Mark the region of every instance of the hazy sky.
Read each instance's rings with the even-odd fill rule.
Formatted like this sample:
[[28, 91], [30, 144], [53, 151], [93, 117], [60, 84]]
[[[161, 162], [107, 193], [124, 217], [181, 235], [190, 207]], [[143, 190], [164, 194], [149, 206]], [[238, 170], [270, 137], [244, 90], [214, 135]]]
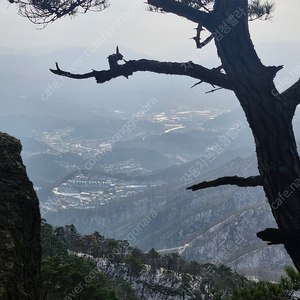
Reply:
[[[9, 4], [7, 0], [0, 0], [0, 47], [12, 47], [18, 49], [36, 47], [69, 46], [81, 46], [88, 47], [101, 37], [105, 37], [105, 44], [123, 45], [134, 50], [152, 55], [156, 55], [171, 48], [189, 47], [194, 50], [194, 42], [190, 39], [195, 33], [194, 24], [182, 18], [169, 14], [149, 13], [143, 0], [125, 0], [111, 1], [111, 7], [99, 13], [89, 12], [85, 14], [79, 14], [74, 18], [66, 17], [51, 24], [43, 30], [37, 30], [35, 25], [25, 18], [18, 16], [16, 6]], [[291, 42], [300, 42], [300, 36], [299, 32], [300, 22], [299, 14], [300, 8], [300, 0], [276, 0], [276, 10], [273, 21], [266, 22], [256, 21], [251, 24], [251, 34], [255, 43], [284, 41]]]

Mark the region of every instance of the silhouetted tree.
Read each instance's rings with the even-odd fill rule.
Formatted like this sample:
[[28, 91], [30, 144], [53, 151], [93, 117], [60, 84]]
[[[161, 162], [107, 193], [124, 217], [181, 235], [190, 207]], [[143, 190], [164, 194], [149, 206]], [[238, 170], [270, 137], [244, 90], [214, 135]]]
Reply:
[[[131, 60], [110, 70], [94, 71], [84, 74], [74, 74], [63, 71], [56, 65], [56, 69], [51, 71], [55, 74], [76, 79], [95, 78], [98, 83], [103, 83], [119, 76], [127, 77], [138, 71], [146, 71], [174, 75], [188, 76], [221, 88], [233, 91], [238, 99], [245, 113], [254, 137], [256, 148], [259, 175], [250, 178], [232, 177], [220, 178], [211, 182], [204, 182], [189, 188], [195, 190], [219, 185], [230, 184], [241, 186], [263, 186], [267, 198], [278, 227], [257, 233], [260, 238], [272, 244], [283, 244], [299, 272], [300, 270], [300, 162], [292, 126], [292, 121], [296, 108], [300, 101], [300, 80], [280, 94], [273, 83], [276, 73], [284, 67], [280, 66], [264, 66], [256, 52], [249, 33], [248, 21], [256, 19], [268, 19], [274, 7], [272, 3], [255, 0], [250, 1], [244, 0], [148, 0], [149, 10], [174, 14], [194, 22], [197, 26], [196, 34], [194, 38], [197, 48], [201, 48], [214, 40], [221, 63], [220, 67], [209, 69], [191, 62], [180, 63], [174, 62], [162, 62], [144, 59], [138, 60]], [[59, 4], [60, 11], [50, 11], [49, 7], [53, 9], [52, 1], [37, 0], [26, 4], [38, 11], [37, 17], [46, 17], [51, 20], [72, 13], [78, 6], [90, 3], [90, 0], [85, 0], [80, 2], [65, 0], [66, 9]], [[201, 34], [205, 28], [210, 34], [203, 42], [201, 39]], [[26, 13], [25, 5], [25, 13], [32, 21], [36, 21], [34, 14]], [[24, 5], [21, 0], [16, 0], [22, 12]], [[74, 2], [75, 8], [71, 7]]]
[[45, 219], [42, 219], [41, 230], [41, 243], [43, 251], [43, 258], [51, 258], [56, 256], [60, 256], [62, 257], [67, 255], [67, 249], [66, 242], [64, 238], [64, 234], [61, 235], [61, 227], [58, 228], [54, 230], [53, 226], [48, 223], [47, 223]]

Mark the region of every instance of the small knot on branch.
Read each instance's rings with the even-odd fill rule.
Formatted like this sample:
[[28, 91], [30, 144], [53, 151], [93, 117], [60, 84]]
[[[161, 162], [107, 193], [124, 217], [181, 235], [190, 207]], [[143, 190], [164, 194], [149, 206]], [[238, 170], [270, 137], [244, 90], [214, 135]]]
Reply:
[[272, 79], [274, 79], [277, 73], [278, 72], [282, 69], [283, 69], [284, 66], [282, 65], [278, 66], [271, 66], [267, 67], [269, 72]]

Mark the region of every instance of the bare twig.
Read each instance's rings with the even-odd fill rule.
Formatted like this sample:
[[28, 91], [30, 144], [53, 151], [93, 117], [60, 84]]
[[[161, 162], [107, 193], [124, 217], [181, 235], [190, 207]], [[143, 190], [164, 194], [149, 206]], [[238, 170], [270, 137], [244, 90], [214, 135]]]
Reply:
[[212, 93], [221, 89], [224, 89], [221, 87], [219, 88], [217, 88], [206, 92], [205, 94], [207, 94]]

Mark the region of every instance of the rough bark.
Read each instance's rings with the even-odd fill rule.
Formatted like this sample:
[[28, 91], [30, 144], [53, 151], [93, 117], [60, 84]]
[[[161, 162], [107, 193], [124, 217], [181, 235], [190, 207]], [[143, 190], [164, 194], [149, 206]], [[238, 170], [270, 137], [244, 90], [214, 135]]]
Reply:
[[[294, 235], [294, 243], [283, 243], [299, 272], [300, 270], [300, 249], [299, 245], [300, 213], [300, 189], [291, 190], [291, 185], [298, 182], [300, 174], [300, 163], [292, 126], [292, 119], [296, 104], [288, 101], [278, 93], [273, 83], [273, 79], [280, 67], [267, 67], [262, 64], [256, 53], [249, 34], [247, 16], [244, 16], [234, 28], [219, 41], [216, 41], [217, 50], [222, 62], [223, 67], [233, 86], [234, 91], [245, 113], [255, 140], [259, 173], [261, 177], [264, 190], [279, 229]], [[228, 17], [238, 7], [247, 12], [247, 0], [242, 0], [217, 0], [215, 6], [215, 12], [220, 22]], [[284, 201], [277, 200], [285, 192]]]
[[41, 284], [41, 273], [40, 269], [41, 259], [40, 231], [41, 221], [39, 209], [39, 203], [33, 187], [26, 174], [26, 170], [24, 166], [20, 155], [21, 149], [20, 141], [6, 134], [0, 133], [0, 235], [0, 300], [40, 300]]

